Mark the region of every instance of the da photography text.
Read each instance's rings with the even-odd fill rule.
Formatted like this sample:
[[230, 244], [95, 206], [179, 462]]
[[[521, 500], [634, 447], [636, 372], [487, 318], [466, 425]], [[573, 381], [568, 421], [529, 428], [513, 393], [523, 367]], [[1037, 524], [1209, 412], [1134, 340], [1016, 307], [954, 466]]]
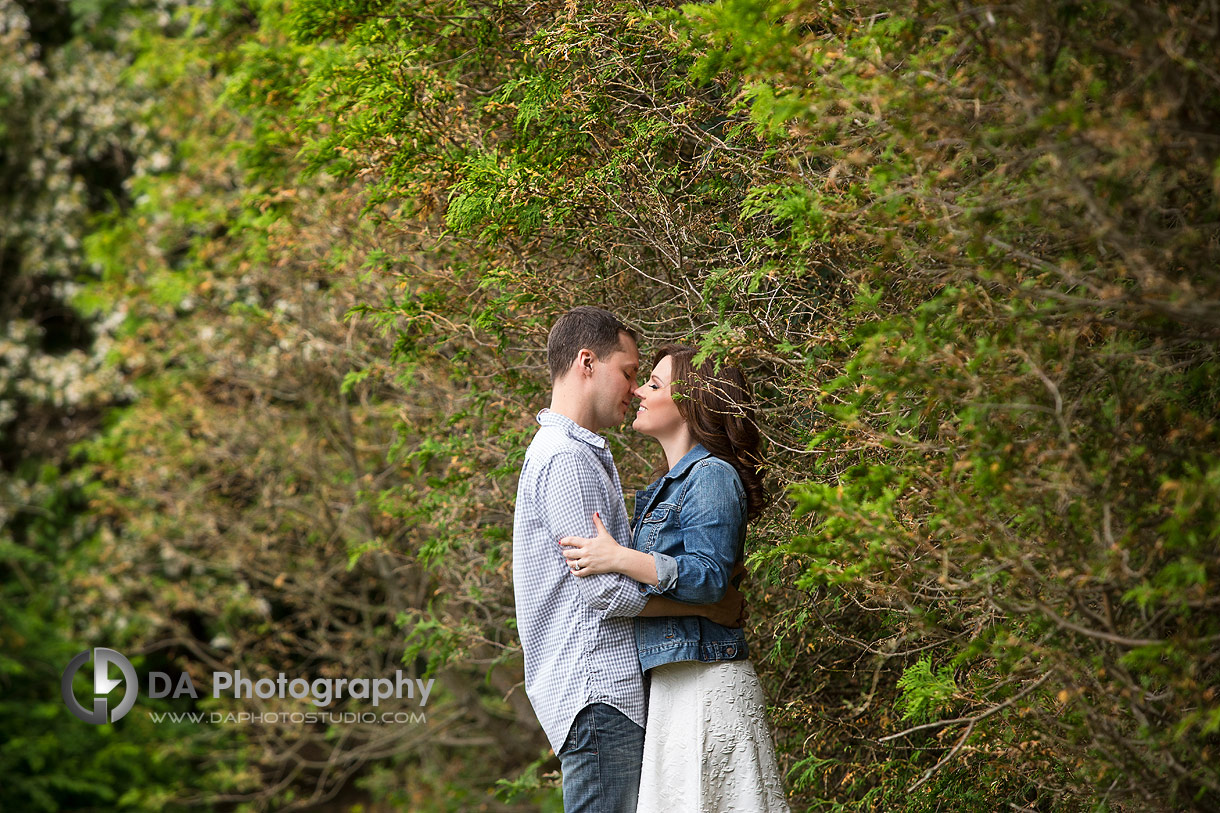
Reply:
[[[397, 669], [393, 678], [296, 678], [280, 673], [274, 678], [251, 678], [235, 672], [212, 672], [212, 698], [227, 696], [237, 699], [289, 698], [307, 700], [321, 709], [345, 697], [370, 701], [373, 707], [390, 698], [414, 700], [421, 709], [426, 705], [435, 681], [412, 678]], [[127, 658], [113, 649], [100, 647], [80, 652], [68, 662], [61, 680], [61, 694], [67, 708], [82, 721], [95, 724], [117, 721], [131, 710], [138, 696], [138, 681], [135, 669]], [[150, 698], [200, 697], [188, 672], [182, 672], [176, 679], [166, 672], [148, 672], [146, 694]], [[86, 708], [75, 695], [73, 684], [76, 675], [93, 656], [93, 692], [91, 708]], [[111, 693], [122, 685], [122, 698], [112, 706]], [[110, 678], [112, 665], [122, 674], [120, 678]]]

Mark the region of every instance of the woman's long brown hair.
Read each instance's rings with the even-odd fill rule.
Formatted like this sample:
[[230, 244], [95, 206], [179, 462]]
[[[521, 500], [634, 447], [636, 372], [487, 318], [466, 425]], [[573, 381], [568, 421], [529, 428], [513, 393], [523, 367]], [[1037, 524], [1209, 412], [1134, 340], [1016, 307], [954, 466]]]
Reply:
[[678, 344], [667, 344], [658, 348], [653, 355], [653, 367], [667, 355], [673, 359], [673, 391], [679, 413], [687, 423], [694, 438], [714, 455], [730, 463], [739, 474], [747, 497], [747, 521], [753, 520], [766, 506], [768, 499], [761, 476], [762, 460], [760, 449], [761, 439], [755, 419], [749, 385], [739, 368], [723, 363], [716, 372], [714, 360], [708, 359], [697, 367], [692, 363], [697, 351], [689, 346]]

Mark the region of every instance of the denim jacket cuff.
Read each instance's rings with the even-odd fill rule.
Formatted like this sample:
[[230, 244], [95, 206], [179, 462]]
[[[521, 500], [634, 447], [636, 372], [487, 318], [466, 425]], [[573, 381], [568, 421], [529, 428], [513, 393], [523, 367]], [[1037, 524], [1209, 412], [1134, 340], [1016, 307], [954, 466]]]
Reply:
[[666, 554], [653, 551], [649, 554], [653, 556], [658, 579], [658, 585], [646, 585], [644, 592], [648, 595], [659, 595], [673, 588], [677, 581], [678, 571], [676, 559]]

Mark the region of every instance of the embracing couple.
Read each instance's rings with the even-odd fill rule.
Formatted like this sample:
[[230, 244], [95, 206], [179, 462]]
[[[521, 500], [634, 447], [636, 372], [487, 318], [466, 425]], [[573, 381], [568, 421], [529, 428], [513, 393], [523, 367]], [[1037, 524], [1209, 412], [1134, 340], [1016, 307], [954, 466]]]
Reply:
[[[733, 582], [740, 576], [746, 525], [764, 505], [757, 429], [744, 376], [730, 365], [694, 364], [695, 350], [676, 344], [657, 348], [648, 382], [637, 388], [640, 357], [635, 333], [607, 310], [580, 306], [558, 318], [547, 339], [547, 359], [553, 388], [551, 405], [536, 415], [540, 427], [527, 451], [518, 487], [514, 523], [513, 573], [518, 628], [524, 652], [526, 692], [562, 767], [565, 813], [788, 811], [765, 715], [765, 700], [741, 630], [742, 599]], [[636, 494], [633, 520], [627, 516], [618, 472], [601, 430], [621, 424], [636, 397], [641, 401], [632, 428], [660, 442], [668, 472]]]

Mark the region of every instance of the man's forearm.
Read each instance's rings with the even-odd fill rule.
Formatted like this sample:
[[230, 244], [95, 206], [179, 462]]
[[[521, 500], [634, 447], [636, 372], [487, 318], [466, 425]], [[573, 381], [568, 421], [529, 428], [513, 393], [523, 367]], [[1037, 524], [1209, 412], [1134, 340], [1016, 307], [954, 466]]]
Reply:
[[676, 616], [687, 616], [694, 615], [706, 617], [708, 605], [697, 605], [680, 602], [657, 596], [651, 596], [639, 615], [641, 617]]
[[714, 604], [690, 604], [657, 596], [651, 596], [638, 615], [646, 617], [667, 616], [700, 616], [723, 626], [738, 628], [744, 624], [744, 600], [740, 592], [731, 584], [724, 597]]

